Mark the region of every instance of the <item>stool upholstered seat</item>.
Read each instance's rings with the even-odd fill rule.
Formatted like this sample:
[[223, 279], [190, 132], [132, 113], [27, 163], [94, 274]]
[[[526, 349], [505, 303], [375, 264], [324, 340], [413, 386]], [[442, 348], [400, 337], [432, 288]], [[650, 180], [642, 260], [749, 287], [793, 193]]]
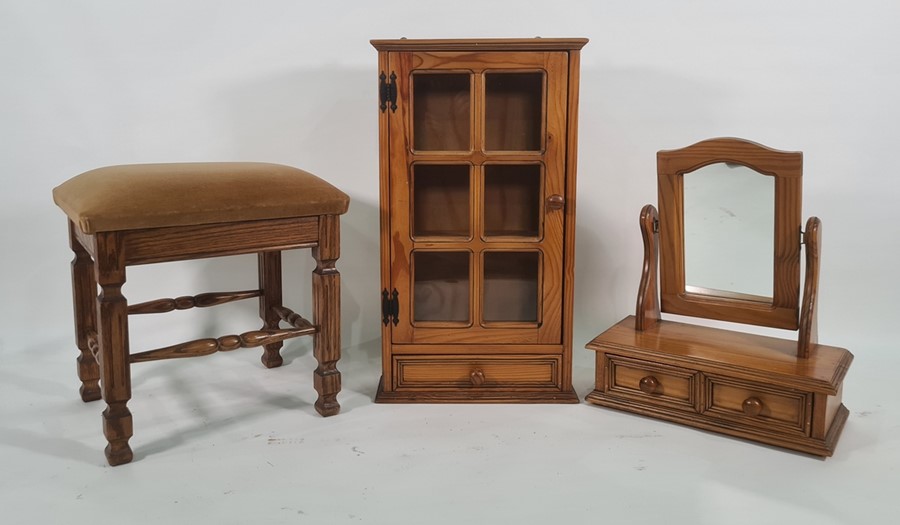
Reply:
[[[70, 179], [53, 190], [54, 201], [68, 215], [70, 246], [75, 255], [72, 265], [73, 296], [81, 398], [86, 402], [103, 398], [107, 406], [102, 415], [107, 461], [113, 465], [131, 462], [132, 415], [126, 404], [131, 398], [130, 366], [134, 363], [163, 359], [202, 356], [221, 351], [263, 346], [262, 363], [270, 368], [283, 364], [279, 352], [284, 340], [303, 335], [314, 335], [313, 353], [318, 363], [312, 378], [318, 397], [314, 407], [323, 417], [339, 412], [340, 373], [336, 366], [340, 356], [340, 276], [335, 266], [340, 253], [340, 215], [348, 211], [349, 197], [329, 183], [305, 171], [283, 165], [260, 163], [180, 163], [111, 166], [89, 171]], [[259, 289], [211, 293], [160, 299], [129, 305], [122, 293], [127, 266], [249, 253], [258, 254]], [[131, 354], [127, 316], [213, 306], [247, 298], [258, 298], [261, 329], [217, 338], [206, 338]], [[282, 249], [311, 248], [316, 264], [312, 277], [313, 314], [311, 323], [282, 304]]]
[[339, 215], [347, 212], [349, 197], [329, 183], [303, 170], [279, 164], [235, 163], [185, 163], [124, 165], [99, 168], [81, 174], [56, 187], [53, 192], [54, 201], [84, 233], [166, 227], [320, 215]]

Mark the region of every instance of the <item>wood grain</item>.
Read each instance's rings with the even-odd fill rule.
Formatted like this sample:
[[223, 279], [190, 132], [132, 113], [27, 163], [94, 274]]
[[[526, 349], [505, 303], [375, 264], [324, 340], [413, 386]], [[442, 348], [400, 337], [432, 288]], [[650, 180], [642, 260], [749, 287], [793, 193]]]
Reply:
[[817, 330], [817, 311], [818, 289], [820, 257], [821, 221], [816, 217], [809, 217], [804, 234], [804, 243], [806, 247], [806, 266], [804, 290], [801, 305], [801, 311], [797, 355], [802, 358], [809, 357], [811, 349], [818, 341]]
[[[315, 408], [324, 415], [334, 415], [340, 410], [336, 398], [340, 390], [340, 375], [336, 367], [340, 354], [340, 310], [339, 275], [335, 267], [340, 241], [338, 216], [318, 216], [237, 223], [107, 232], [86, 235], [70, 222], [70, 245], [75, 256], [72, 265], [73, 293], [77, 345], [79, 349], [78, 368], [82, 399], [87, 402], [102, 397], [107, 405], [103, 413], [103, 431], [108, 443], [105, 453], [110, 466], [131, 462], [134, 455], [128, 442], [133, 434], [132, 416], [127, 404], [131, 397], [130, 364], [169, 358], [201, 356], [215, 352], [259, 346], [267, 347], [262, 360], [268, 368], [282, 363], [278, 350], [285, 339], [302, 335], [316, 335], [314, 354], [320, 362], [314, 376], [314, 386], [320, 395]], [[260, 289], [231, 292], [219, 292], [159, 299], [129, 306], [122, 293], [127, 265], [228, 255], [258, 252]], [[213, 306], [253, 297], [260, 297], [259, 309], [264, 328], [242, 334], [197, 340], [130, 355], [127, 316]], [[282, 304], [281, 275], [281, 249], [313, 246], [317, 264], [313, 277], [315, 325]], [[291, 328], [279, 328], [281, 321], [290, 324]]]
[[271, 345], [297, 336], [316, 334], [317, 327], [310, 326], [305, 328], [275, 329], [268, 329], [251, 331], [236, 335], [228, 335], [217, 338], [206, 338], [133, 354], [130, 357], [130, 363], [146, 362], [164, 359], [206, 356], [221, 351], [231, 351], [241, 348], [248, 348]]
[[201, 294], [194, 296], [182, 296], [175, 298], [165, 298], [129, 305], [128, 310], [128, 315], [165, 313], [177, 310], [185, 310], [197, 307], [204, 308], [224, 304], [231, 302], [261, 296], [261, 290], [246, 290], [248, 291], [225, 292], [214, 292]]
[[[796, 330], [799, 322], [800, 242], [800, 225], [802, 177], [802, 153], [778, 151], [743, 139], [719, 138], [704, 141], [678, 150], [660, 151], [657, 155], [659, 194], [661, 311], [669, 313]], [[687, 292], [685, 287], [684, 266], [683, 175], [707, 165], [721, 162], [733, 163], [749, 167], [765, 176], [775, 177], [775, 242], [773, 258], [774, 275], [773, 298], [769, 304], [761, 303], [754, 298], [745, 300], [740, 297], [725, 297]]]
[[[635, 317], [629, 316], [587, 344], [587, 348], [597, 352], [596, 388], [585, 398], [591, 403], [624, 410], [821, 456], [831, 456], [846, 418], [846, 409], [841, 402], [843, 380], [854, 356], [845, 349], [817, 344], [812, 345], [808, 359], [796, 356], [796, 341], [662, 320], [653, 327], [642, 331], [635, 330]], [[641, 391], [638, 381], [651, 374], [662, 384], [674, 385], [671, 396], [652, 395]], [[689, 391], [695, 397], [688, 403], [678, 404]], [[685, 387], [685, 381], [693, 383], [697, 387]], [[745, 402], [751, 406], [745, 410]]]
[[79, 352], [76, 362], [78, 377], [81, 383], [79, 391], [82, 400], [86, 402], [98, 400], [102, 397], [99, 384], [100, 370], [96, 357], [96, 351], [91, 349], [97, 346], [96, 302], [97, 286], [93, 260], [76, 233], [77, 227], [69, 220], [69, 231], [70, 247], [74, 254], [74, 258], [71, 264], [72, 287], [76, 342]]
[[568, 354], [561, 368], [561, 384], [563, 390], [572, 390], [572, 375], [571, 354], [573, 346], [574, 303], [575, 291], [575, 267], [577, 184], [578, 146], [578, 126], [580, 87], [580, 48], [587, 43], [587, 39], [578, 39], [584, 41], [577, 47], [570, 48], [568, 52], [566, 121], [565, 192], [563, 258], [562, 307], [560, 311], [562, 318], [562, 342], [564, 354]]
[[[586, 39], [466, 41], [372, 41], [379, 52], [379, 70], [397, 74], [397, 111], [380, 113], [379, 126], [381, 165], [382, 289], [399, 291], [399, 324], [383, 326], [382, 371], [385, 379], [379, 399], [401, 400], [391, 364], [394, 351], [405, 355], [413, 348], [432, 348], [427, 354], [463, 351], [467, 355], [487, 357], [506, 345], [564, 349], [559, 384], [571, 392], [571, 336], [574, 265], [575, 162], [576, 158], [578, 49], [586, 43]], [[540, 201], [541, 213], [537, 235], [487, 235], [485, 219], [485, 165], [536, 164], [543, 165]], [[468, 166], [468, 234], [413, 236], [411, 217], [414, 167], [429, 164]], [[469, 253], [468, 322], [415, 322], [413, 252], [417, 250], [454, 251]], [[493, 251], [536, 251], [540, 254], [538, 291], [539, 304], [537, 322], [487, 322], [484, 318], [484, 254]], [[426, 149], [416, 138], [417, 120], [413, 114], [415, 82], [413, 76], [424, 73], [435, 75], [445, 74], [469, 76], [468, 116], [461, 118], [454, 98], [435, 99], [440, 114], [453, 115], [447, 123], [433, 122], [429, 125], [455, 126], [459, 122], [467, 123], [470, 146], [462, 149], [459, 141], [453, 142], [455, 151]], [[521, 151], [524, 143], [533, 148], [533, 141], [510, 142], [501, 137], [484, 135], [488, 113], [508, 127], [522, 119], [501, 108], [484, 75], [510, 74], [539, 73], [543, 81], [539, 151]], [[533, 77], [529, 77], [528, 97], [514, 99], [520, 103], [534, 97]], [[514, 145], [510, 151], [496, 151], [498, 144]], [[559, 200], [561, 207], [544, 205]], [[488, 151], [489, 142], [496, 150]]]
[[380, 51], [429, 50], [460, 51], [506, 51], [579, 50], [590, 41], [585, 38], [520, 38], [516, 39], [504, 38], [474, 39], [376, 39], [370, 41], [371, 45]]
[[[279, 323], [282, 318], [277, 309], [282, 307], [282, 260], [280, 251], [263, 251], [258, 254], [258, 281], [261, 293], [259, 300], [259, 315], [263, 323], [262, 330], [274, 330], [279, 328]], [[260, 359], [265, 368], [273, 368], [280, 367], [283, 363], [283, 357], [279, 354], [284, 342], [275, 341], [265, 345]]]
[[[392, 290], [391, 279], [391, 221], [392, 195], [390, 171], [392, 165], [390, 151], [394, 144], [390, 134], [391, 125], [390, 112], [381, 110], [378, 114], [379, 174], [379, 223], [380, 267], [380, 280], [381, 290], [372, 289], [370, 293], [378, 293], [382, 290], [387, 291]], [[381, 328], [381, 352], [382, 376], [390, 376], [391, 370], [391, 332], [390, 323], [382, 323]], [[378, 73], [384, 72], [390, 73], [389, 53], [378, 53]], [[400, 151], [406, 151], [405, 145]]]
[[108, 442], [105, 452], [108, 463], [113, 466], [130, 462], [134, 456], [128, 442], [133, 434], [132, 416], [127, 404], [131, 397], [130, 365], [128, 360], [129, 348], [127, 313], [127, 301], [120, 291], [126, 280], [126, 267], [122, 236], [117, 232], [99, 232], [94, 235], [96, 260], [95, 270], [96, 281], [100, 288], [100, 293], [97, 299], [97, 335], [101, 376], [100, 384], [102, 397], [108, 407], [102, 412], [104, 434]]
[[[816, 307], [820, 254], [820, 220], [809, 218], [804, 235], [806, 249], [806, 280], [802, 304], [799, 299], [799, 269], [802, 154], [778, 151], [741, 139], [712, 139], [678, 150], [658, 152], [661, 302], [656, 302], [656, 260], [655, 209], [649, 204], [641, 212], [641, 227], [645, 253], [635, 315], [627, 317], [586, 345], [596, 352], [595, 389], [585, 398], [589, 402], [820, 456], [831, 456], [849, 412], [842, 403], [843, 380], [854, 356], [845, 349], [816, 344]], [[770, 298], [685, 286], [684, 267], [683, 174], [718, 161], [744, 165], [775, 179], [774, 297]], [[659, 311], [790, 329], [800, 329], [799, 342], [789, 340], [661, 320]]]
[[461, 344], [451, 343], [443, 344], [427, 343], [425, 344], [411, 344], [393, 345], [392, 352], [393, 356], [408, 355], [438, 355], [455, 354], [476, 356], [481, 355], [524, 354], [563, 355], [563, 345], [529, 344], [510, 344], [506, 343], [498, 344]]
[[644, 256], [637, 300], [635, 319], [635, 330], [651, 329], [661, 318], [657, 281], [658, 267], [658, 226], [659, 222], [657, 209], [652, 205], [648, 204], [642, 210], [640, 217], [640, 226], [644, 248]]
[[340, 255], [340, 222], [338, 216], [324, 216], [320, 219], [318, 232], [319, 244], [312, 252], [317, 264], [312, 276], [313, 292], [313, 323], [319, 330], [316, 332], [313, 353], [318, 365], [314, 372], [314, 386], [318, 396], [315, 406], [317, 412], [323, 416], [336, 415], [340, 409], [337, 396], [341, 388], [341, 375], [336, 366], [341, 354], [341, 315], [340, 275], [335, 264]]
[[807, 360], [796, 355], [796, 342], [791, 340], [664, 320], [652, 329], [639, 332], [633, 329], [634, 317], [629, 316], [624, 319], [588, 343], [587, 347], [592, 349], [612, 347], [625, 349], [648, 357], [656, 353], [674, 363], [682, 362], [692, 365], [699, 359], [723, 375], [763, 382], [771, 379], [793, 388], [835, 394], [854, 356], [846, 349], [818, 344], [813, 347]]
[[441, 403], [514, 404], [558, 404], [562, 403], [573, 404], [579, 403], [579, 399], [575, 391], [565, 391], [553, 389], [537, 390], [533, 389], [513, 388], [506, 389], [496, 388], [479, 389], [471, 388], [443, 389], [404, 389], [389, 391], [384, 386], [382, 378], [377, 391], [375, 401], [379, 403], [426, 403], [430, 404]]
[[656, 403], [663, 404], [682, 410], [697, 410], [699, 401], [699, 379], [696, 373], [688, 369], [611, 354], [606, 354], [606, 379], [609, 391], [626, 398], [643, 399], [649, 395], [654, 398]]
[[[559, 374], [560, 356], [519, 358], [508, 356], [493, 358], [481, 357], [474, 359], [469, 356], [446, 356], [436, 357], [406, 356], [397, 358], [395, 362], [397, 388], [424, 388], [428, 389], [443, 388], [549, 388], [559, 390]], [[473, 371], [478, 379], [473, 384], [472, 377]]]
[[743, 425], [758, 426], [768, 430], [777, 428], [785, 432], [794, 432], [806, 435], [810, 432], [808, 427], [811, 423], [809, 411], [812, 405], [813, 395], [807, 392], [781, 388], [770, 384], [740, 381], [729, 377], [719, 377], [707, 375], [705, 385], [706, 390], [704, 410], [707, 414], [726, 420], [733, 420]]
[[132, 265], [260, 252], [313, 247], [318, 240], [318, 217], [301, 217], [295, 218], [254, 221], [247, 222], [136, 230], [121, 232], [124, 237], [124, 248], [127, 254], [127, 264]]

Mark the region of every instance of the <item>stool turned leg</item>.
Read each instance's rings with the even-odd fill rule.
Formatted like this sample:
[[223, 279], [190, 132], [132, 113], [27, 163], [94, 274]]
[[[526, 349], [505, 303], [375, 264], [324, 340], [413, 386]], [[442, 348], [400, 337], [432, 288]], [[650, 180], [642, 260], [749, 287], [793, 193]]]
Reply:
[[[263, 321], [263, 329], [279, 329], [280, 316], [274, 311], [274, 307], [282, 306], [282, 275], [281, 254], [280, 250], [272, 252], [260, 252], [258, 255], [259, 287], [262, 291], [259, 302], [260, 316]], [[279, 352], [283, 345], [283, 342], [272, 343], [264, 346], [264, 351], [260, 361], [268, 368], [274, 368], [282, 365], [283, 359]]]
[[114, 232], [110, 233], [100, 232], [95, 235], [97, 266], [96, 278], [101, 290], [97, 303], [98, 338], [102, 396], [108, 406], [103, 413], [103, 430], [108, 443], [105, 452], [109, 464], [113, 466], [130, 462], [134, 457], [128, 442], [133, 434], [131, 413], [126, 405], [131, 396], [129, 349], [127, 313], [127, 301], [120, 291], [126, 279], [123, 248], [119, 236]]
[[95, 324], [97, 287], [94, 272], [94, 264], [89, 254], [76, 237], [73, 223], [69, 221], [70, 246], [75, 255], [71, 265], [73, 293], [73, 305], [76, 339], [76, 343], [80, 353], [77, 359], [77, 374], [81, 382], [80, 395], [84, 402], [94, 401], [101, 398], [99, 383], [100, 375], [99, 366], [90, 346], [96, 346], [96, 322]]
[[314, 386], [319, 396], [314, 406], [321, 416], [329, 416], [337, 414], [340, 409], [337, 396], [341, 388], [341, 376], [336, 366], [340, 356], [341, 345], [340, 322], [340, 276], [334, 264], [339, 257], [340, 236], [339, 231], [339, 216], [327, 215], [319, 217], [319, 244], [312, 252], [317, 264], [313, 274], [313, 324], [319, 328], [315, 336], [314, 353], [318, 366], [314, 372]]

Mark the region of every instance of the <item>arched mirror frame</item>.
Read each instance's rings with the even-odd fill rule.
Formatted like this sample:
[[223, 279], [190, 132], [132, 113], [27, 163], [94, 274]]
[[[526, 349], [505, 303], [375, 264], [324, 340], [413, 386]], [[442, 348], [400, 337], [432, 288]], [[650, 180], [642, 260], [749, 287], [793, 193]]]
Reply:
[[[795, 330], [799, 328], [802, 178], [802, 153], [775, 150], [753, 142], [734, 138], [719, 138], [700, 142], [685, 148], [657, 152], [659, 207], [661, 311], [668, 313]], [[773, 269], [773, 295], [771, 303], [749, 295], [716, 291], [712, 293], [690, 292], [685, 289], [684, 228], [684, 175], [708, 165], [722, 162], [743, 165], [765, 176], [775, 177]]]

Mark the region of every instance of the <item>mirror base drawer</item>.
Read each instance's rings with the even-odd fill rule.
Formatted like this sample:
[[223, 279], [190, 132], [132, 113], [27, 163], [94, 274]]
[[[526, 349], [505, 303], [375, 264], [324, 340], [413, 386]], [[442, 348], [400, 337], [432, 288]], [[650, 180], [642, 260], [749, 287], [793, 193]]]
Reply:
[[690, 411], [699, 411], [697, 380], [698, 374], [694, 371], [678, 367], [615, 355], [605, 354], [606, 393], [635, 401]]
[[786, 432], [808, 433], [809, 414], [812, 407], [812, 395], [807, 392], [782, 389], [759, 383], [738, 380], [722, 376], [705, 375], [704, 385], [705, 391], [703, 413], [712, 417], [770, 429], [776, 429]]

